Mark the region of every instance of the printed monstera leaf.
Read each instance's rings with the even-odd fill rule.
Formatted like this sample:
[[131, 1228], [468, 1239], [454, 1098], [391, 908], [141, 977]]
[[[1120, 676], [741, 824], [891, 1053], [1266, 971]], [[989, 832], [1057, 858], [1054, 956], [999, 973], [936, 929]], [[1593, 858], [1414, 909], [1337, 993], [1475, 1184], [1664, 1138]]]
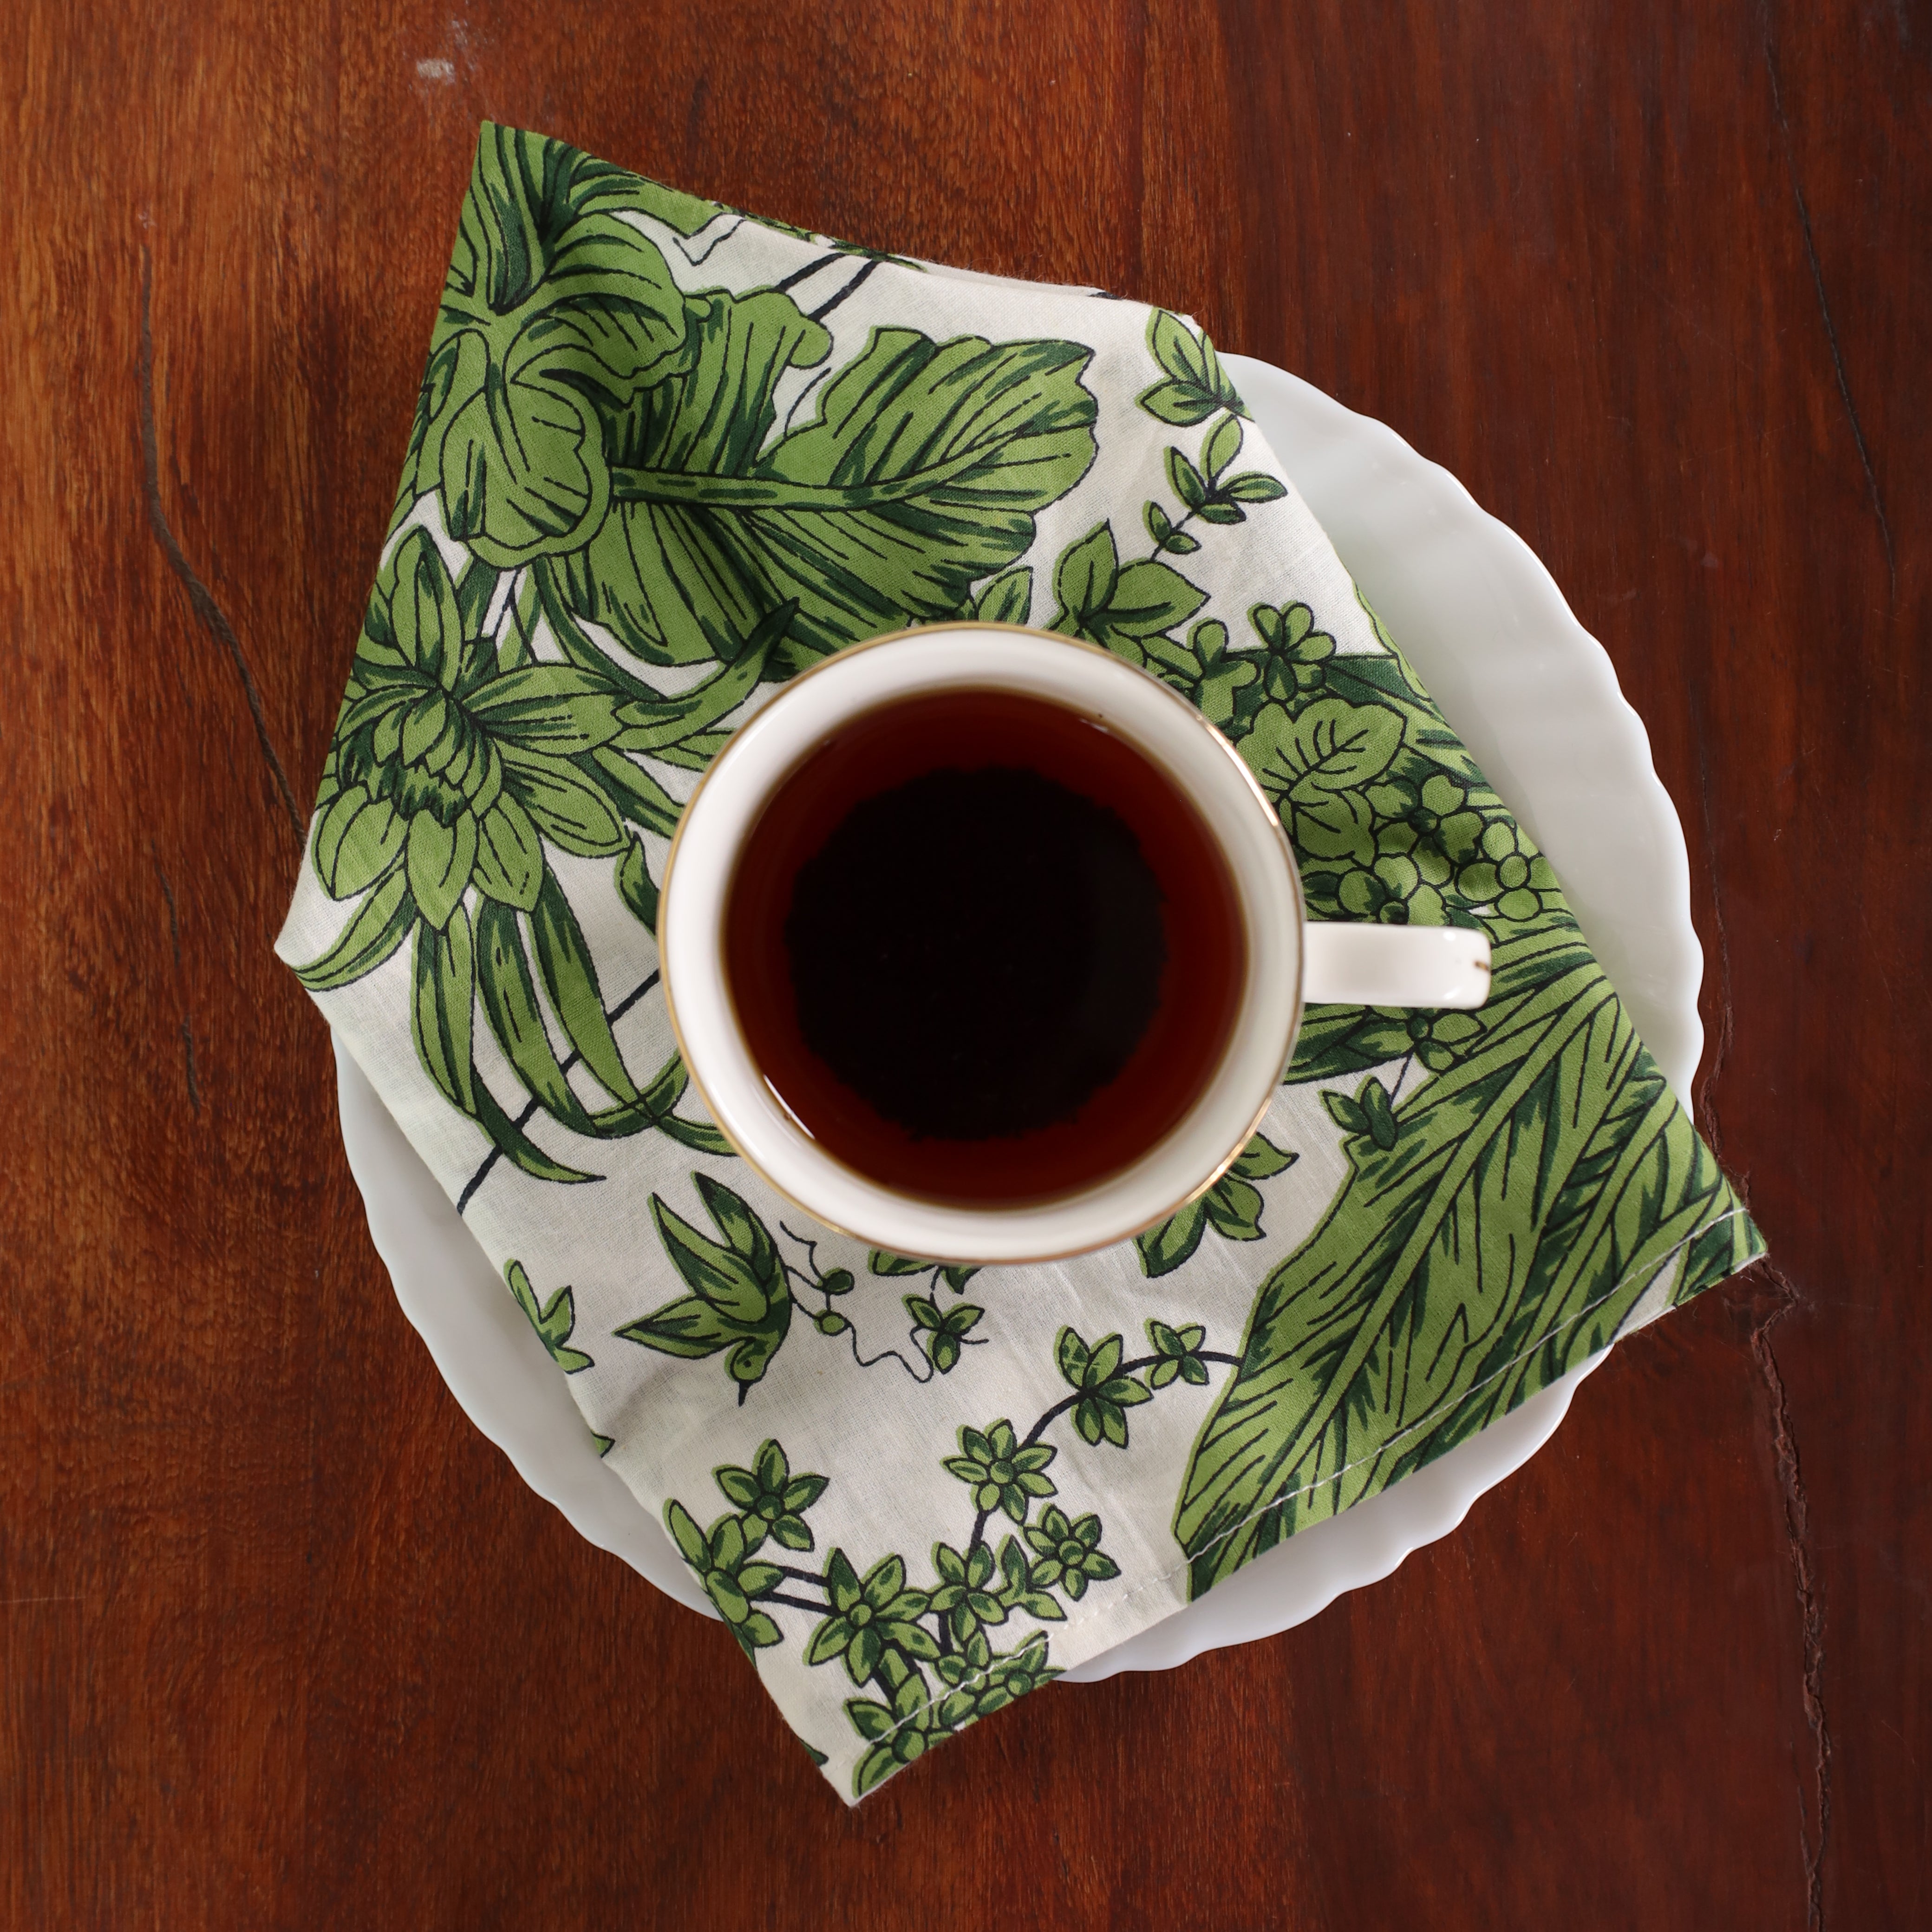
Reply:
[[442, 307], [442, 325], [418, 411], [415, 486], [438, 492], [445, 527], [488, 564], [505, 568], [540, 562], [541, 588], [650, 664], [731, 664], [780, 608], [789, 610], [780, 665], [792, 670], [848, 642], [960, 611], [975, 584], [1006, 570], [1032, 543], [1034, 514], [1072, 488], [1094, 460], [1096, 401], [1080, 382], [1091, 350], [1073, 342], [934, 340], [910, 328], [882, 328], [829, 381], [809, 420], [772, 441], [781, 380], [826, 361], [832, 338], [782, 291], [680, 292], [658, 249], [626, 216], [668, 217], [646, 183], [552, 142], [486, 128]]
[[1035, 514], [1076, 485], [1094, 460], [1095, 400], [1080, 381], [1092, 352], [1074, 342], [934, 340], [908, 328], [880, 328], [827, 384], [814, 418], [771, 442], [776, 387], [787, 373], [824, 360], [830, 338], [778, 290], [694, 298], [692, 348], [685, 363], [638, 398], [612, 430], [611, 515], [592, 541], [555, 572], [573, 610], [610, 628], [626, 648], [648, 663], [686, 664], [728, 656], [777, 604], [795, 604], [782, 661], [794, 669], [847, 644], [910, 624], [953, 616], [970, 602], [972, 585], [1007, 568], [1033, 542]]
[[638, 205], [639, 184], [622, 171], [541, 137], [497, 128], [484, 128], [442, 304], [442, 327], [418, 408], [416, 484], [440, 490], [446, 528], [489, 564], [508, 568], [582, 545], [604, 520], [610, 493], [602, 416], [621, 410], [683, 353], [688, 331], [686, 302], [657, 248], [618, 212]]

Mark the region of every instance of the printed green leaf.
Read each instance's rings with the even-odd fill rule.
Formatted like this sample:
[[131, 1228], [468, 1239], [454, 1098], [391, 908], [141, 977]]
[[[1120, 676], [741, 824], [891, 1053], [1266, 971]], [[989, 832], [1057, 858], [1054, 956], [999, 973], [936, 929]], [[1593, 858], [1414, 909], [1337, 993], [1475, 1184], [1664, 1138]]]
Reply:
[[1226, 480], [1221, 487], [1226, 495], [1237, 502], [1245, 504], [1259, 504], [1278, 500], [1287, 494], [1287, 487], [1281, 480], [1259, 472], [1246, 472]]
[[1358, 866], [1372, 866], [1376, 856], [1376, 818], [1372, 806], [1360, 793], [1352, 791], [1316, 792], [1306, 802], [1295, 798], [1281, 802], [1297, 850], [1306, 859], [1318, 860], [1348, 860]]
[[544, 873], [544, 862], [539, 838], [530, 816], [512, 796], [500, 796], [478, 820], [472, 877], [484, 898], [526, 913], [534, 908]]
[[710, 1557], [708, 1542], [698, 1525], [682, 1504], [674, 1499], [668, 1503], [665, 1513], [667, 1526], [686, 1562], [700, 1569], [709, 1564]]
[[[559, 758], [530, 758], [514, 748], [506, 748], [503, 754], [506, 784], [542, 834], [565, 850], [584, 857], [610, 856], [622, 853], [628, 837], [603, 790], [574, 764]], [[418, 825], [427, 814], [418, 814]]]
[[464, 633], [461, 608], [455, 589], [428, 532], [418, 530], [398, 547], [388, 608], [390, 638], [404, 662], [446, 691], [453, 688], [458, 680]]
[[1184, 625], [1207, 601], [1206, 594], [1168, 566], [1157, 561], [1143, 560], [1128, 564], [1119, 572], [1104, 615], [1108, 628], [1138, 640]]
[[317, 814], [314, 861], [318, 877], [332, 898], [345, 899], [364, 892], [386, 872], [403, 851], [407, 823], [397, 814], [387, 801], [374, 797], [364, 785], [346, 788]]
[[731, 663], [776, 602], [757, 561], [754, 531], [739, 527], [742, 520], [664, 495], [682, 479], [740, 476], [750, 470], [776, 419], [772, 392], [789, 370], [823, 362], [830, 338], [781, 291], [764, 291], [737, 297], [719, 291], [691, 301], [693, 355], [612, 425], [612, 460], [650, 482], [656, 494], [633, 494], [564, 566], [562, 589], [574, 612], [608, 626], [627, 650], [650, 664]]
[[[798, 664], [863, 637], [954, 615], [968, 600], [971, 585], [1009, 568], [1032, 544], [1034, 514], [1072, 488], [1093, 461], [1095, 401], [1080, 382], [1091, 352], [1078, 344], [1043, 341], [995, 344], [972, 336], [939, 343], [909, 329], [880, 329], [823, 390], [817, 416], [763, 451], [730, 426], [760, 419], [766, 404], [746, 412], [795, 356], [814, 362], [824, 353], [823, 331], [802, 335], [778, 313], [790, 298], [771, 291], [750, 298], [716, 296], [695, 365], [631, 413], [613, 446], [618, 515], [571, 586], [599, 586], [604, 614], [628, 646], [650, 661], [678, 662], [722, 655], [722, 640], [743, 638], [776, 596], [796, 602], [787, 659]], [[688, 390], [706, 382], [718, 388], [711, 416]], [[721, 328], [714, 368], [708, 346]]]
[[1216, 1232], [1226, 1239], [1244, 1241], [1258, 1240], [1264, 1235], [1260, 1219], [1264, 1202], [1258, 1190], [1232, 1172], [1217, 1182], [1205, 1198], [1209, 1220]]
[[568, 1345], [575, 1324], [573, 1290], [568, 1286], [558, 1288], [547, 1303], [540, 1304], [520, 1262], [512, 1260], [506, 1265], [506, 1276], [514, 1298], [554, 1360], [568, 1375], [593, 1366], [592, 1357]]
[[615, 1330], [619, 1337], [664, 1353], [693, 1359], [728, 1350], [724, 1366], [742, 1402], [750, 1387], [762, 1378], [788, 1334], [794, 1304], [784, 1267], [769, 1232], [740, 1196], [704, 1174], [692, 1177], [703, 1204], [724, 1239], [722, 1245], [705, 1237], [653, 1194], [651, 1211], [664, 1252], [692, 1293]]
[[1120, 566], [1110, 525], [1103, 522], [1064, 551], [1055, 568], [1054, 588], [1060, 604], [1050, 628], [1134, 655], [1142, 641], [1184, 623], [1206, 601], [1205, 594], [1166, 563], [1147, 559]]
[[649, 932], [656, 932], [659, 904], [659, 892], [650, 873], [647, 856], [641, 841], [634, 839], [616, 866], [615, 881], [619, 894], [630, 911]]
[[1054, 570], [1054, 589], [1061, 610], [1052, 628], [1078, 631], [1108, 606], [1118, 573], [1118, 553], [1110, 526], [1103, 521], [1062, 553]]
[[1208, 484], [1183, 451], [1176, 447], [1170, 447], [1166, 454], [1166, 471], [1171, 486], [1191, 512], [1199, 513], [1208, 499]]
[[685, 348], [686, 307], [657, 248], [616, 213], [635, 198], [632, 177], [542, 137], [485, 125], [444, 292], [441, 338], [418, 425], [418, 477], [440, 490], [445, 527], [488, 563], [507, 568], [580, 544], [604, 520], [610, 486], [599, 410], [622, 410]]
[[1367, 1130], [1377, 1148], [1386, 1150], [1394, 1147], [1399, 1130], [1388, 1093], [1372, 1076], [1364, 1082], [1357, 1096], [1367, 1124]]
[[1243, 754], [1270, 796], [1292, 797], [1297, 803], [1313, 803], [1326, 794], [1360, 789], [1386, 771], [1403, 741], [1402, 714], [1384, 704], [1353, 704], [1337, 698], [1322, 698], [1293, 714], [1276, 704], [1263, 706], [1240, 746]]
[[411, 821], [405, 850], [410, 892], [425, 923], [440, 929], [448, 922], [468, 884], [478, 843], [475, 818], [465, 814], [452, 826], [444, 825], [430, 812], [418, 812]]
[[332, 945], [316, 960], [296, 970], [302, 984], [312, 992], [333, 991], [370, 973], [393, 956], [417, 924], [417, 911], [404, 874], [399, 869], [390, 874], [364, 902]]
[[1204, 335], [1197, 339], [1184, 323], [1168, 311], [1156, 310], [1149, 323], [1148, 344], [1164, 377], [1137, 397], [1138, 406], [1160, 420], [1178, 426], [1192, 426], [1222, 409], [1246, 413], [1210, 343]]
[[1297, 1154], [1277, 1148], [1262, 1134], [1256, 1133], [1234, 1164], [1231, 1172], [1249, 1180], [1265, 1179], [1285, 1171], [1298, 1159]]
[[1168, 310], [1156, 309], [1150, 318], [1148, 340], [1157, 362], [1169, 378], [1197, 388], [1206, 389], [1210, 382], [1208, 363], [1201, 344], [1179, 318]]
[[418, 1058], [425, 1070], [445, 1096], [463, 1112], [474, 1117], [478, 1108], [472, 1054], [472, 1023], [475, 994], [472, 936], [469, 921], [459, 909], [440, 932], [426, 923], [418, 926], [413, 956], [412, 1030]]
[[688, 238], [727, 211], [723, 206], [646, 178], [633, 176], [625, 184], [631, 206], [671, 228], [679, 236]]
[[1231, 414], [1224, 416], [1208, 436], [1202, 460], [1210, 481], [1218, 484], [1222, 472], [1238, 455], [1242, 446], [1243, 432], [1239, 418]]
[[985, 587], [974, 604], [974, 616], [980, 621], [1026, 626], [1030, 620], [1033, 588], [1033, 572], [1024, 566], [1000, 574]]
[[844, 1709], [859, 1736], [874, 1741], [888, 1736], [897, 1722], [889, 1706], [869, 1700], [854, 1699], [847, 1700]]
[[1215, 412], [1220, 405], [1210, 392], [1188, 382], [1168, 377], [1144, 390], [1136, 398], [1138, 406], [1156, 418], [1176, 428], [1196, 425]]
[[619, 730], [615, 692], [608, 676], [575, 665], [544, 662], [514, 670], [484, 682], [468, 700], [469, 711], [494, 735], [510, 737], [522, 748], [567, 756], [592, 750], [615, 738]]
[[554, 878], [546, 872], [530, 920], [536, 962], [544, 985], [572, 1044], [605, 1088], [619, 1101], [634, 1102], [640, 1098], [611, 1031], [594, 962], [570, 904]]
[[1055, 1360], [1063, 1377], [1076, 1388], [1084, 1385], [1090, 1364], [1090, 1353], [1085, 1344], [1070, 1327], [1063, 1327], [1056, 1340]]
[[748, 1652], [754, 1649], [775, 1646], [783, 1642], [783, 1634], [774, 1620], [766, 1612], [754, 1610], [736, 1627], [735, 1633]]
[[1712, 1215], [1736, 1212], [1734, 1200], [1574, 929], [1534, 933], [1496, 946], [1495, 987], [1475, 1050], [1404, 1103], [1393, 1144], [1361, 1142], [1352, 1174], [1319, 1227], [1262, 1288], [1233, 1375], [1198, 1438], [1174, 1521], [1198, 1594], [1294, 1528], [1328, 1516], [1437, 1456], [1608, 1341], [1660, 1268], [1681, 1265], [1683, 1246]]
[[1207, 1205], [1204, 1198], [1197, 1198], [1174, 1215], [1136, 1238], [1143, 1274], [1150, 1280], [1168, 1274], [1192, 1258], [1198, 1248], [1207, 1226]]

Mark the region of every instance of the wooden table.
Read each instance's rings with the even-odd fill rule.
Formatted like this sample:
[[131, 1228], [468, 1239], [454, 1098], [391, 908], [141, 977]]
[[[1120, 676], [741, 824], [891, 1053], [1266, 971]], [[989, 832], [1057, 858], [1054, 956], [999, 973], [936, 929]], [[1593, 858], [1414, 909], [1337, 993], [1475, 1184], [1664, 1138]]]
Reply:
[[[827, 4], [506, 7], [170, 0], [128, 9], [20, 0], [1, 10], [0, 890], [9, 933], [0, 1030], [11, 1095], [0, 1192], [0, 1924], [11, 1928], [673, 1925], [1905, 1928], [1931, 1923], [1932, 1405], [1928, 1402], [1928, 468], [1932, 468], [1932, 24], [1922, 6], [1409, 5]], [[1702, 1120], [1774, 1244], [1774, 1262], [1634, 1340], [1584, 1388], [1554, 1444], [1444, 1540], [1292, 1634], [1159, 1676], [1052, 1690], [976, 1729], [851, 1813], [821, 1786], [728, 1639], [580, 1540], [463, 1417], [394, 1304], [340, 1150], [324, 1026], [271, 951], [384, 524], [478, 117], [532, 126], [704, 193], [890, 248], [1162, 301], [1389, 423], [1527, 538], [1612, 658], [1685, 824], [1706, 964]]]

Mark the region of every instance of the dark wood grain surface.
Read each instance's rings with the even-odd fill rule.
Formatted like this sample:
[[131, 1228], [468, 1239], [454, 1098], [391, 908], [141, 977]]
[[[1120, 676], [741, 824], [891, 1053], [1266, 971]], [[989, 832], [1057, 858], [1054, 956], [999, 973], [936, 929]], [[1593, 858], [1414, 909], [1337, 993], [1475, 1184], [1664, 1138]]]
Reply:
[[[0, 14], [0, 1924], [13, 1928], [955, 1925], [1907, 1928], [1932, 1923], [1927, 1774], [1932, 1767], [1932, 1403], [1928, 1403], [1928, 556], [1932, 556], [1932, 11], [1922, 0], [1561, 4], [758, 4], [434, 7], [410, 0], [13, 0]], [[1772, 1242], [1774, 1262], [1635, 1339], [1585, 1387], [1553, 1444], [1441, 1542], [1295, 1632], [1162, 1676], [1052, 1689], [980, 1726], [848, 1814], [794, 1744], [731, 1642], [580, 1540], [463, 1417], [393, 1300], [340, 1152], [324, 1026], [271, 950], [383, 526], [478, 118], [538, 128], [686, 187], [879, 245], [1161, 301], [1389, 423], [1527, 538], [1612, 657], [1686, 826], [1706, 971], [1702, 1121]]]

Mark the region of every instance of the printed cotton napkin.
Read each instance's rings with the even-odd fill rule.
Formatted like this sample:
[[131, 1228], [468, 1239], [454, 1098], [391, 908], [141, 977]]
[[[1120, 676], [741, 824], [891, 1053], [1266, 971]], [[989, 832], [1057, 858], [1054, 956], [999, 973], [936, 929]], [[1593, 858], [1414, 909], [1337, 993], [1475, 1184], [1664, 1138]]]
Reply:
[[[536, 1325], [608, 1460], [668, 1529], [825, 1774], [849, 1802], [959, 1729], [1176, 1610], [1262, 1551], [1419, 1468], [1637, 1324], [1740, 1268], [1762, 1244], [1589, 952], [1553, 876], [1365, 605], [1200, 332], [1184, 317], [1085, 292], [977, 277], [856, 248], [669, 190], [538, 136], [486, 126], [460, 221], [395, 504], [280, 946]], [[653, 941], [657, 886], [682, 802], [730, 731], [803, 666], [868, 636], [965, 615], [1049, 627], [1101, 644], [1167, 679], [1236, 742], [1290, 830], [1316, 918], [1482, 924], [1494, 942], [1494, 997], [1476, 1014], [1313, 1008], [1280, 1097], [1234, 1169], [1180, 1214], [1118, 1249], [1047, 1267], [973, 1270], [868, 1250], [804, 1220], [734, 1156], [691, 1095], [665, 1021]]]

